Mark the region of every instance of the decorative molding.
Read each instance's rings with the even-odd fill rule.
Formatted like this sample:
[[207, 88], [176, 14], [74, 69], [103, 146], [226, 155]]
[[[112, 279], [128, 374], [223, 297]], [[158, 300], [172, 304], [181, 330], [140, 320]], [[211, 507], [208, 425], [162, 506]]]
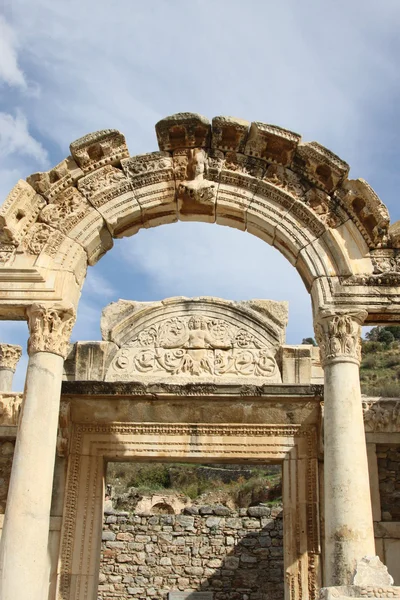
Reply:
[[360, 311], [356, 313], [334, 314], [324, 316], [319, 318], [315, 324], [315, 332], [317, 341], [320, 348], [321, 356], [321, 361], [323, 365], [336, 359], [345, 360], [360, 364], [361, 360], [361, 325], [368, 314], [366, 311]]
[[50, 306], [34, 304], [27, 308], [28, 325], [30, 332], [30, 336], [28, 342], [28, 355], [38, 352], [47, 352], [56, 354], [61, 356], [65, 359], [69, 349], [69, 341], [72, 329], [75, 322], [75, 311], [72, 306], [68, 307], [58, 304]]
[[[62, 539], [59, 581], [59, 600], [78, 600], [91, 597], [98, 582], [89, 575], [97, 571], [100, 538], [95, 533], [101, 525], [102, 511], [100, 490], [102, 484], [104, 459], [130, 458], [152, 456], [201, 457], [224, 455], [233, 458], [251, 458], [265, 461], [267, 456], [272, 461], [284, 460], [284, 469], [291, 482], [285, 489], [287, 505], [299, 507], [287, 521], [285, 539], [290, 536], [292, 549], [303, 547], [301, 562], [295, 554], [290, 557], [290, 571], [296, 578], [297, 599], [304, 592], [304, 598], [316, 600], [316, 591], [319, 586], [319, 566], [320, 538], [317, 508], [318, 504], [318, 468], [316, 454], [316, 433], [313, 427], [304, 428], [298, 425], [213, 424], [169, 423], [117, 423], [100, 425], [78, 423], [73, 425], [61, 539]], [[71, 572], [75, 583], [71, 585]]]
[[0, 368], [12, 370], [14, 373], [16, 368], [17, 364], [21, 357], [22, 353], [22, 347], [18, 345], [4, 344], [0, 344]]

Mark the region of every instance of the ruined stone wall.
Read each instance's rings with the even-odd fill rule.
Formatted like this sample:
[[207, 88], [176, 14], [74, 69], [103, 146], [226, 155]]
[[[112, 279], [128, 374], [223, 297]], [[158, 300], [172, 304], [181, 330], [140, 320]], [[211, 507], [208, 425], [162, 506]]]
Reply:
[[400, 445], [378, 445], [376, 450], [378, 462], [379, 483], [382, 517], [382, 521], [400, 521]]
[[12, 464], [14, 451], [15, 441], [3, 440], [0, 443], [0, 514], [4, 514], [5, 510]]
[[167, 593], [172, 590], [210, 591], [214, 593], [214, 600], [282, 600], [284, 579], [283, 570], [283, 512], [281, 506], [272, 509], [258, 506], [240, 510], [235, 513], [224, 507], [202, 507], [190, 510], [200, 514], [142, 516], [120, 513], [105, 516], [104, 523], [98, 598], [102, 600], [139, 598], [148, 600], [166, 598]]

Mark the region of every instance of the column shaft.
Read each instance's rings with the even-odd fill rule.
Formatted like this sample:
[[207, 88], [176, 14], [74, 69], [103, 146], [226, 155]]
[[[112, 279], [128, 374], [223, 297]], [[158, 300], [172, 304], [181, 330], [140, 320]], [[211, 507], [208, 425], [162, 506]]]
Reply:
[[9, 488], [0, 553], [0, 599], [5, 600], [26, 600], [28, 593], [30, 600], [46, 600], [48, 592], [48, 565], [47, 550], [49, 531], [50, 510], [60, 397], [63, 363], [61, 356], [47, 352], [37, 352], [30, 357], [27, 370], [25, 390]]
[[359, 376], [359, 366], [361, 358], [361, 324], [367, 315], [365, 311], [348, 314], [330, 314], [320, 318], [315, 327], [316, 336], [320, 346], [322, 362], [324, 366], [324, 486], [325, 510], [325, 586], [352, 585], [358, 562], [364, 557], [375, 555], [375, 550], [367, 456]]
[[51, 306], [35, 304], [29, 307], [27, 313], [30, 335], [28, 346], [29, 359], [20, 419], [15, 448], [0, 549], [0, 600], [47, 600], [49, 588], [49, 571], [48, 548], [50, 513], [62, 377], [63, 363], [75, 317], [74, 308], [60, 305]]
[[14, 372], [13, 370], [8, 368], [0, 367], [0, 392], [10, 392], [12, 391], [12, 387]]
[[326, 580], [325, 585], [330, 586], [351, 584], [354, 576], [357, 561], [367, 555], [375, 555], [375, 548], [370, 493], [368, 467], [359, 378], [359, 368], [356, 363], [338, 362], [325, 365], [324, 445], [325, 481], [325, 564]]

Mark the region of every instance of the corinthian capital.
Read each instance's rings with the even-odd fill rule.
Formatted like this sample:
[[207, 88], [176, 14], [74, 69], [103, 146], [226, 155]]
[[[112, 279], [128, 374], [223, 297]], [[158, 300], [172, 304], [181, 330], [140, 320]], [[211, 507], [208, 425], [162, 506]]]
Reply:
[[21, 346], [17, 345], [5, 344], [0, 344], [0, 368], [12, 370], [14, 372], [17, 364], [22, 354], [22, 350]]
[[316, 339], [320, 348], [322, 364], [325, 364], [336, 359], [345, 360], [360, 364], [361, 360], [361, 327], [363, 322], [367, 315], [367, 311], [358, 311], [358, 312], [338, 314], [331, 314], [318, 318], [315, 324], [315, 331]]
[[28, 354], [30, 355], [36, 352], [50, 352], [61, 356], [65, 358], [67, 354], [69, 341], [72, 329], [75, 322], [75, 309], [71, 306], [67, 307], [61, 304], [57, 304], [49, 307], [44, 305], [34, 304], [27, 309], [28, 325], [30, 332], [30, 337], [28, 341]]

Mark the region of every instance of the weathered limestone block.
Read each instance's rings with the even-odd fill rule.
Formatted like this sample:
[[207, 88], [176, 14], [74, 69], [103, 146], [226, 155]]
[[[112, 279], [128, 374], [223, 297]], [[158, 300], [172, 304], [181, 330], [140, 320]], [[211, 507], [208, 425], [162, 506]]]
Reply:
[[211, 148], [225, 152], [231, 151], [236, 152], [243, 153], [249, 130], [250, 122], [245, 120], [233, 117], [217, 116], [212, 119], [212, 131]]
[[[20, 243], [31, 226], [36, 220], [40, 211], [46, 204], [45, 198], [36, 193], [33, 187], [23, 180], [20, 180], [13, 188], [0, 208], [0, 243], [8, 245], [15, 246]], [[2, 249], [1, 252], [7, 252], [7, 249]]]
[[48, 200], [54, 199], [58, 194], [67, 188], [76, 184], [79, 178], [83, 177], [83, 172], [78, 166], [71, 156], [69, 156], [48, 172], [41, 172], [30, 175], [27, 179], [27, 181], [36, 191], [44, 196]]
[[105, 373], [109, 365], [111, 360], [118, 350], [118, 346], [111, 342], [78, 342], [74, 344], [74, 350], [71, 354], [70, 360], [72, 364], [71, 366], [67, 365], [66, 366], [70, 373], [70, 378], [80, 381], [100, 381], [104, 380]]
[[[390, 217], [387, 209], [378, 196], [368, 183], [362, 179], [344, 181], [341, 192], [339, 195], [344, 207], [350, 216], [355, 218], [356, 223], [369, 246], [378, 247], [385, 246], [389, 236], [389, 229]], [[397, 244], [396, 230], [392, 231], [391, 240], [395, 248]]]
[[193, 220], [207, 222], [215, 222], [215, 208], [218, 184], [214, 181], [208, 181], [207, 176], [208, 165], [207, 162], [207, 156], [204, 150], [200, 148], [180, 150], [173, 151], [173, 161], [177, 194], [178, 215], [180, 220]]
[[202, 148], [210, 146], [211, 128], [210, 122], [207, 118], [195, 113], [177, 113], [177, 114], [167, 117], [159, 121], [155, 126], [159, 147], [161, 151], [168, 151], [186, 148]]
[[265, 170], [265, 164], [264, 162], [233, 151], [226, 153], [224, 162], [221, 169], [217, 196], [216, 219], [217, 223], [223, 225], [229, 225], [244, 231], [246, 227], [246, 212], [254, 196], [259, 184], [258, 178], [262, 177]]
[[245, 149], [245, 154], [263, 159], [269, 162], [276, 163], [286, 166], [290, 165], [298, 144], [301, 140], [301, 136], [288, 130], [273, 125], [257, 122], [253, 122], [251, 125]]
[[87, 254], [80, 244], [77, 243], [59, 231], [43, 223], [37, 223], [31, 227], [22, 244], [17, 250], [14, 266], [23, 268], [29, 266], [41, 267], [47, 269], [65, 271], [73, 273], [79, 285], [82, 283], [86, 274], [87, 264]]
[[135, 197], [131, 182], [125, 175], [123, 171], [109, 164], [87, 175], [78, 181], [78, 188], [92, 205], [98, 210], [105, 220], [113, 237], [122, 237], [125, 235], [130, 235], [138, 231], [142, 224], [140, 207]]
[[312, 346], [308, 345], [300, 345], [296, 346], [281, 346], [282, 377], [283, 383], [298, 384], [311, 384], [312, 366], [312, 361], [311, 352]]
[[80, 244], [86, 250], [89, 265], [94, 265], [113, 245], [113, 240], [103, 218], [100, 214], [85, 198], [76, 188], [71, 187], [57, 195], [56, 199], [48, 204], [40, 213], [39, 220], [57, 229]]
[[329, 193], [338, 188], [347, 176], [349, 171], [349, 165], [329, 150], [316, 142], [308, 142], [306, 143], [299, 143], [294, 157], [293, 166], [294, 170], [300, 172], [303, 177]]
[[82, 137], [71, 143], [70, 148], [71, 153], [77, 163], [85, 173], [89, 172], [109, 164], [114, 165], [119, 165], [122, 159], [129, 157], [129, 152], [126, 143], [124, 135], [117, 130], [111, 129], [97, 131]]
[[150, 227], [177, 221], [177, 206], [175, 194], [175, 183], [172, 159], [170, 154], [166, 152], [153, 152], [122, 160], [121, 165], [124, 172], [130, 181], [141, 210], [142, 220], [145, 227]]

